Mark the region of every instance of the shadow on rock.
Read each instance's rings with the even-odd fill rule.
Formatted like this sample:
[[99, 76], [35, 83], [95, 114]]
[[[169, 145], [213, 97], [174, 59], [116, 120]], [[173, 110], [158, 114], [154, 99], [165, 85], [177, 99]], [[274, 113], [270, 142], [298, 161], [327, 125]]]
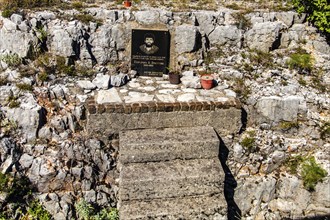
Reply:
[[228, 220], [236, 220], [241, 219], [241, 211], [234, 199], [235, 189], [237, 187], [237, 183], [234, 177], [226, 163], [228, 158], [229, 152], [228, 148], [225, 145], [225, 144], [219, 136], [220, 142], [219, 158], [220, 162], [225, 174], [224, 189], [224, 194], [227, 204], [227, 216]]

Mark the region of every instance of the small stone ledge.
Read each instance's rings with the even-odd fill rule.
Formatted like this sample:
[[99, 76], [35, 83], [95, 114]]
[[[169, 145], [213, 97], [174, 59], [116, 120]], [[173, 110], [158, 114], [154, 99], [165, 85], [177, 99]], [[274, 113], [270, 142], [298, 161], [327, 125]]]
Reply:
[[225, 101], [206, 101], [198, 102], [200, 101], [184, 102], [176, 102], [172, 103], [160, 102], [152, 102], [130, 103], [116, 103], [102, 104], [98, 104], [92, 99], [88, 99], [86, 102], [86, 107], [90, 115], [96, 114], [109, 114], [113, 113], [122, 114], [141, 113], [164, 112], [168, 112], [201, 111], [213, 111], [217, 109], [225, 109], [234, 108], [241, 109], [241, 104], [238, 99], [233, 98], [229, 98]]

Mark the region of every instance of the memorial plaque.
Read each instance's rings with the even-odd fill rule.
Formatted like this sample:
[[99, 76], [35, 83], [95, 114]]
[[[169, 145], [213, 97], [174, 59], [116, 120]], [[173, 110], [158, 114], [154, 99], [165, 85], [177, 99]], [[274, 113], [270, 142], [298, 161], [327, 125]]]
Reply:
[[169, 48], [169, 32], [167, 31], [154, 30], [132, 29], [131, 62], [131, 69], [137, 71], [140, 76], [162, 76], [167, 71], [166, 68], [168, 66]]

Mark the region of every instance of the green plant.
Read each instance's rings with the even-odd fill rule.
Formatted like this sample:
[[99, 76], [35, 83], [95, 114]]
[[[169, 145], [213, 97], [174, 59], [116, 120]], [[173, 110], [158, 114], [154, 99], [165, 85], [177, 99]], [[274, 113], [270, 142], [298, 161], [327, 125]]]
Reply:
[[83, 199], [81, 199], [75, 204], [75, 208], [78, 215], [79, 219], [88, 220], [119, 220], [119, 216], [118, 209], [114, 208], [104, 208], [98, 212], [91, 204], [87, 202]]
[[75, 75], [77, 75], [85, 77], [90, 77], [94, 75], [94, 71], [92, 69], [85, 66], [79, 65], [77, 65], [74, 67]]
[[2, 192], [6, 190], [7, 190], [9, 180], [10, 180], [9, 176], [0, 172], [0, 192]]
[[27, 214], [28, 214], [30, 218], [29, 218], [30, 220], [32, 216], [32, 219], [41, 220], [50, 220], [51, 218], [51, 217], [50, 213], [46, 210], [44, 208], [41, 203], [37, 200], [34, 200], [29, 206], [28, 211], [27, 209]]
[[19, 83], [15, 85], [17, 86], [16, 87], [21, 90], [24, 91], [33, 91], [33, 86], [29, 84], [25, 83]]
[[287, 65], [288, 65], [290, 69], [294, 69], [298, 70], [298, 73], [309, 73], [312, 71], [313, 65], [313, 59], [310, 54], [304, 53], [294, 53], [290, 55], [290, 60], [287, 61]]
[[326, 122], [324, 122], [322, 126], [320, 128], [320, 133], [321, 139], [325, 139], [329, 137], [330, 137], [330, 122], [328, 121]]
[[316, 190], [315, 189], [316, 184], [321, 181], [322, 181], [323, 178], [327, 176], [327, 172], [318, 164], [316, 162], [314, 157], [311, 157], [304, 161], [302, 165], [301, 176], [303, 180], [304, 186], [307, 190], [312, 191]]
[[245, 83], [244, 79], [240, 78], [236, 78], [234, 81], [233, 89], [237, 94], [238, 96], [243, 102], [246, 101], [251, 93], [251, 88], [245, 84]]
[[7, 54], [0, 56], [0, 60], [4, 62], [9, 66], [11, 67], [15, 67], [19, 66], [22, 62], [22, 58], [20, 58], [20, 56], [18, 54], [14, 53], [12, 54]]
[[249, 151], [247, 152], [253, 152], [257, 149], [255, 145], [256, 137], [255, 139], [256, 134], [255, 131], [247, 131], [245, 134], [244, 138], [242, 139], [240, 143], [242, 146], [243, 147]]
[[318, 29], [327, 33], [330, 33], [330, 5], [328, 1], [329, 0], [292, 0], [292, 2], [298, 13], [307, 13], [308, 17], [308, 21], [312, 22]]
[[98, 19], [97, 19], [93, 16], [89, 14], [85, 13], [80, 13], [82, 14], [78, 14], [74, 15], [74, 19], [78, 20], [85, 24], [90, 24], [88, 23], [93, 22], [95, 23], [99, 26], [102, 25], [102, 20]]
[[250, 28], [251, 28], [252, 24], [250, 20], [245, 17], [245, 15], [247, 12], [237, 12], [232, 14], [233, 18], [236, 20], [236, 24], [235, 25], [240, 29], [246, 30]]
[[302, 86], [306, 86], [307, 84], [306, 80], [302, 77], [301, 76], [298, 80], [298, 83]]
[[1, 0], [0, 3], [0, 9], [6, 9], [14, 7], [21, 8], [28, 8], [45, 7], [53, 6], [61, 3], [61, 1], [59, 0]]
[[234, 10], [240, 10], [241, 8], [241, 6], [237, 5], [239, 4], [233, 3], [231, 4], [227, 4], [226, 7]]
[[79, 1], [75, 1], [71, 3], [72, 7], [78, 10], [81, 10], [84, 6], [85, 5], [81, 2]]
[[70, 76], [72, 76], [76, 75], [75, 71], [75, 67], [72, 65], [67, 65], [66, 62], [66, 58], [61, 56], [56, 56], [56, 68], [59, 73], [62, 74]]
[[36, 31], [38, 33], [38, 37], [41, 42], [45, 42], [47, 39], [47, 35], [48, 37], [47, 31], [43, 28], [37, 28]]
[[297, 175], [298, 173], [298, 169], [300, 165], [305, 159], [305, 158], [300, 155], [294, 157], [290, 157], [286, 160], [285, 164], [287, 168], [288, 166], [289, 170], [289, 174], [290, 173], [294, 175]]
[[118, 209], [114, 208], [107, 209], [105, 208], [103, 209], [99, 212], [99, 213], [94, 216], [94, 219], [97, 220], [119, 220], [119, 216]]
[[44, 71], [42, 72], [38, 75], [38, 79], [42, 82], [44, 82], [48, 80], [48, 74]]
[[252, 64], [259, 66], [267, 67], [271, 67], [273, 64], [273, 60], [272, 55], [271, 53], [265, 52], [258, 50], [251, 50], [249, 54], [249, 58]]
[[3, 77], [0, 77], [0, 86], [6, 85], [8, 82], [7, 78]]
[[83, 199], [80, 199], [75, 205], [76, 211], [80, 219], [86, 220], [90, 220], [92, 218], [94, 211], [94, 209], [92, 205], [87, 202]]
[[4, 18], [8, 18], [17, 11], [17, 8], [15, 7], [11, 8], [6, 8], [2, 11], [2, 15]]
[[311, 78], [311, 84], [310, 86], [318, 90], [323, 93], [328, 91], [330, 88], [328, 84], [327, 86], [327, 84], [323, 82], [322, 78], [324, 74], [324, 70], [320, 69], [321, 70], [315, 71], [315, 72]]
[[283, 121], [279, 123], [279, 128], [282, 130], [287, 131], [293, 128], [294, 128], [298, 129], [299, 127], [299, 122], [295, 121]]
[[20, 102], [18, 101], [18, 97], [14, 96], [9, 96], [7, 100], [9, 108], [18, 108], [20, 106]]
[[[4, 117], [5, 116], [0, 115], [0, 129], [3, 134], [8, 135], [13, 134], [11, 133], [15, 132], [18, 127], [17, 123], [14, 121]], [[1, 188], [0, 191], [2, 191]]]

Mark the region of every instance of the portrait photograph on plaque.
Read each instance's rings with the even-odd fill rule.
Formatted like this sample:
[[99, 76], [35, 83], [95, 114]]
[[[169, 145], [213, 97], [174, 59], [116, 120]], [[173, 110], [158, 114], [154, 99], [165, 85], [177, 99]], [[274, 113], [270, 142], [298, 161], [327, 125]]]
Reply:
[[169, 31], [163, 30], [154, 30], [136, 29], [132, 29], [131, 58], [131, 69], [137, 71], [138, 75], [143, 76], [156, 76], [160, 77], [166, 73], [169, 59], [169, 39], [170, 41]]

